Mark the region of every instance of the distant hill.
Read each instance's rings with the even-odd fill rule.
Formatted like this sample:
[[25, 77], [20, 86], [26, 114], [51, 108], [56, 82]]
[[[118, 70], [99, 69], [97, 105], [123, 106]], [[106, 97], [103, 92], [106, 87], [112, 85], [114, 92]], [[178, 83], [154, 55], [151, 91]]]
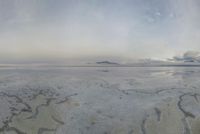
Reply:
[[96, 62], [96, 64], [109, 65], [107, 64], [112, 65], [119, 65], [119, 63], [107, 61], [99, 61], [101, 62]]

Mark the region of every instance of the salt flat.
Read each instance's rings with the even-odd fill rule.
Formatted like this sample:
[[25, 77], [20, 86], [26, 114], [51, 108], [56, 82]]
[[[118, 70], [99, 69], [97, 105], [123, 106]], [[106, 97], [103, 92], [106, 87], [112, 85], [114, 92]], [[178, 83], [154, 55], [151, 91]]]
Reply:
[[0, 68], [0, 134], [200, 134], [200, 128], [200, 68], [196, 67], [71, 67], [55, 68], [51, 67], [47, 68], [5, 68]]

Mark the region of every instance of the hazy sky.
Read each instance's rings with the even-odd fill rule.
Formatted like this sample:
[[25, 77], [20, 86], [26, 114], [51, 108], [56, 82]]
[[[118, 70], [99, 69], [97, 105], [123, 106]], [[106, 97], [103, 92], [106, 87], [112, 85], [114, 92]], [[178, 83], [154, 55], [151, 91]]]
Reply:
[[0, 61], [30, 60], [31, 61], [54, 59], [76, 58], [83, 57], [106, 57], [145, 58], [168, 58], [188, 50], [200, 50], [200, 0], [0, 0]]

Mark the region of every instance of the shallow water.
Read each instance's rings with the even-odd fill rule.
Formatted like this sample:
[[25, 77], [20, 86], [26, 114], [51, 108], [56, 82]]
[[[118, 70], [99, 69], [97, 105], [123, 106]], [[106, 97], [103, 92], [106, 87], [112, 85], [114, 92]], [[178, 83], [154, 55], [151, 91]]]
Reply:
[[16, 68], [0, 68], [0, 134], [41, 134], [45, 133], [52, 134], [138, 134], [199, 134], [200, 116], [200, 68], [196, 67], [71, 67], [55, 68], [51, 67], [47, 68]]

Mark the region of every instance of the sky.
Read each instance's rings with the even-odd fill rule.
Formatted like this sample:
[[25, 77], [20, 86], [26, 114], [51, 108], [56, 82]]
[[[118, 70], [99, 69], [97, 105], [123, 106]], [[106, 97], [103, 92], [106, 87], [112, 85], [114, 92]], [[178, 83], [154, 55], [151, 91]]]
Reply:
[[98, 57], [108, 57], [136, 59], [151, 58], [163, 59], [179, 55], [187, 51], [200, 51], [200, 0], [0, 0], [0, 62], [9, 62], [30, 61], [28, 62], [59, 60]]

